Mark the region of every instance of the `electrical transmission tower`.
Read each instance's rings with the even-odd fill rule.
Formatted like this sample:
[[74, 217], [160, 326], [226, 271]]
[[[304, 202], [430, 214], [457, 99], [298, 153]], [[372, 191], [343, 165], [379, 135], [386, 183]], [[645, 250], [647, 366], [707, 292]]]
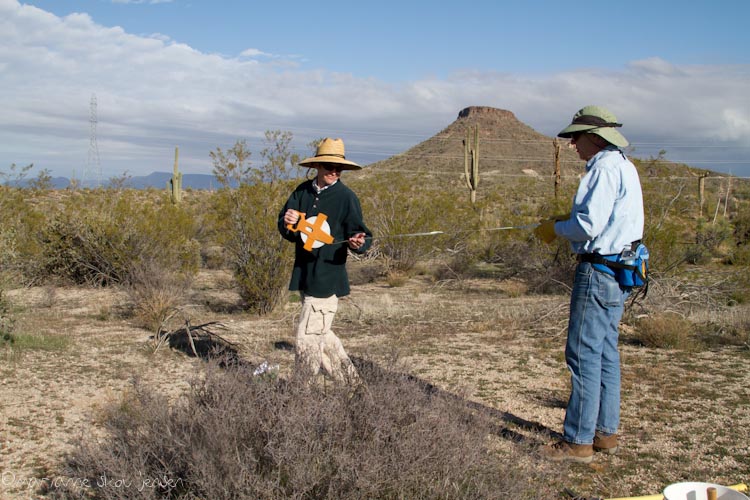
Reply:
[[87, 162], [81, 185], [85, 186], [87, 181], [96, 182], [96, 187], [100, 187], [101, 183], [101, 170], [100, 159], [97, 141], [97, 99], [95, 94], [92, 94], [90, 102], [90, 141]]

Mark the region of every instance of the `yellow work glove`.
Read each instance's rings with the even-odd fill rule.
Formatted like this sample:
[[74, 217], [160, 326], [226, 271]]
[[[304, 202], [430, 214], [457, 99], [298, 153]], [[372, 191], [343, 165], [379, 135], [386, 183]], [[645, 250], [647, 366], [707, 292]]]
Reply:
[[547, 220], [540, 223], [534, 230], [535, 236], [544, 242], [548, 244], [552, 243], [556, 239], [556, 234], [554, 228], [555, 220]]

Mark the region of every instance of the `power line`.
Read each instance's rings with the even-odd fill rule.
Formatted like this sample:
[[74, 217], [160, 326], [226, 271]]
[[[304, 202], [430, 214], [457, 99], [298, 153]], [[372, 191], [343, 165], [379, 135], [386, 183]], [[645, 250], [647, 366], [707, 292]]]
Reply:
[[[344, 137], [353, 135], [382, 136], [401, 138], [413, 138], [422, 139], [422, 142], [428, 141], [459, 142], [466, 138], [462, 136], [441, 135], [441, 131], [433, 135], [375, 131], [371, 130], [335, 129], [335, 136]], [[633, 148], [649, 146], [664, 148], [715, 149], [750, 149], [750, 145], [732, 145], [698, 144], [691, 142], [667, 142], [631, 142], [630, 147]], [[547, 136], [543, 139], [509, 139], [486, 137], [482, 137], [480, 141], [491, 143], [506, 143], [547, 144], [556, 138]], [[295, 134], [299, 131], [314, 132], [310, 135], [326, 135], [320, 132], [328, 129], [297, 127], [286, 128], [280, 127]], [[563, 143], [568, 141], [562, 139]]]
[[[438, 170], [431, 168], [400, 168], [378, 167], [377, 171], [388, 172], [413, 173], [433, 175], [456, 174], [464, 175], [463, 171], [455, 170]], [[483, 175], [490, 175], [498, 177], [525, 178], [532, 179], [547, 180], [555, 176], [551, 173], [547, 173], [523, 174], [525, 173], [516, 174], [508, 173], [501, 170], [485, 170]], [[690, 176], [675, 176], [653, 177], [644, 176], [641, 180], [656, 181], [693, 180], [699, 179], [698, 177]], [[729, 179], [736, 180], [750, 180], [750, 177], [744, 176], [734, 176], [727, 175], [723, 176], [708, 176], [703, 178], [707, 180], [716, 179], [725, 180]], [[568, 179], [579, 179], [581, 176], [573, 175], [562, 175], [561, 178]]]
[[[367, 154], [383, 156], [390, 158], [436, 158], [448, 160], [463, 160], [464, 156], [441, 155], [410, 153], [397, 153], [393, 154], [389, 152], [367, 152], [359, 150], [353, 150], [349, 153], [362, 154]], [[691, 163], [732, 164], [750, 164], [750, 159], [744, 161], [726, 160], [706, 160], [655, 159], [651, 160], [640, 160], [643, 161], [651, 161], [659, 163]], [[516, 161], [539, 162], [552, 162], [552, 158], [524, 157], [502, 157], [482, 156], [482, 161]], [[562, 163], [579, 163], [583, 160], [561, 160]]]

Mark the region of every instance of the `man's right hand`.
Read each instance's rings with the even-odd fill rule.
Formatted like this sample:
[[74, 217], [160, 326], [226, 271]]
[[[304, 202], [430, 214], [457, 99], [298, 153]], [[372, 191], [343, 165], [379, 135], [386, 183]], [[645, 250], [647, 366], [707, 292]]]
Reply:
[[284, 217], [284, 223], [288, 225], [292, 225], [292, 226], [297, 223], [300, 218], [299, 212], [293, 209], [289, 209], [285, 212]]

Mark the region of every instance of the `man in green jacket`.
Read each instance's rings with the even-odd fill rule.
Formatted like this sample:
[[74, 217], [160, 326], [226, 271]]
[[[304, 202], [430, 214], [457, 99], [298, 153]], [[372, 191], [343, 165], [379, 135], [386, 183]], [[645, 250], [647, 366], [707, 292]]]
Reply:
[[358, 378], [357, 372], [338, 338], [331, 329], [339, 298], [350, 294], [350, 289], [346, 266], [348, 250], [362, 254], [370, 247], [372, 234], [364, 223], [359, 199], [340, 179], [343, 170], [360, 170], [360, 165], [346, 159], [344, 144], [341, 139], [326, 138], [321, 141], [314, 156], [301, 161], [299, 165], [317, 169], [316, 177], [299, 185], [290, 196], [279, 214], [278, 228], [283, 238], [295, 243], [295, 259], [289, 289], [300, 291], [302, 308], [297, 326], [295, 359], [297, 367], [313, 377], [322, 371], [336, 380], [346, 382], [355, 382]]

